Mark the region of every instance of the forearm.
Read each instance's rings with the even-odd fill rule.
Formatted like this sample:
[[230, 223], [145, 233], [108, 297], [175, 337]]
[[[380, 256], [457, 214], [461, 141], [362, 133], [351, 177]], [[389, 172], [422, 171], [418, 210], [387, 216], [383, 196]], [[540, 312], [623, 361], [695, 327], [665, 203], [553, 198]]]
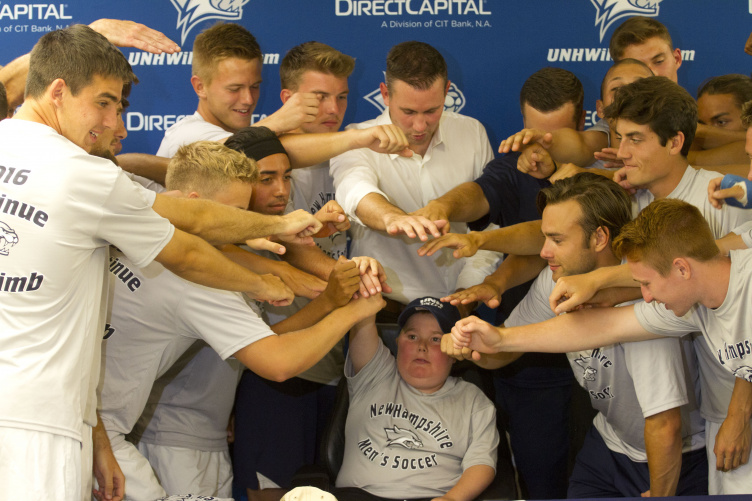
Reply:
[[96, 451], [102, 450], [111, 452], [111, 445], [105, 428], [100, 418], [98, 410], [97, 413], [97, 422], [96, 426], [92, 428], [92, 439], [93, 449]]
[[[358, 319], [349, 304], [333, 311], [316, 324], [306, 328], [280, 335], [266, 337], [237, 352], [235, 357], [254, 372], [264, 378], [276, 381], [284, 381], [303, 372], [311, 367], [325, 356], [355, 323]], [[249, 350], [256, 350], [263, 356], [252, 356]]]
[[429, 208], [433, 204], [437, 205], [446, 214], [450, 221], [463, 222], [471, 222], [479, 219], [488, 214], [490, 207], [481, 187], [476, 182], [466, 182], [454, 188], [437, 199], [430, 201], [426, 208], [430, 212]]
[[30, 55], [26, 54], [17, 58], [5, 66], [0, 68], [0, 81], [5, 85], [9, 109], [14, 109], [23, 103], [25, 86], [29, 67], [29, 61]]
[[453, 501], [470, 501], [476, 498], [494, 480], [495, 472], [491, 466], [485, 465], [476, 465], [468, 468], [464, 471], [456, 485], [441, 498]]
[[599, 268], [589, 273], [590, 277], [595, 280], [599, 290], [614, 287], [638, 287], [639, 285], [633, 278], [626, 263], [615, 266], [608, 266]]
[[568, 313], [540, 323], [502, 329], [494, 351], [517, 352], [535, 352], [564, 353], [596, 348], [622, 342], [652, 339], [661, 337], [644, 330], [637, 320], [632, 306], [616, 308], [598, 308]]
[[282, 231], [284, 227], [284, 219], [280, 216], [264, 215], [232, 207], [203, 199], [183, 199], [158, 194], [154, 203], [153, 208], [159, 215], [168, 219], [177, 228], [191, 234], [196, 235], [215, 245], [241, 242], [246, 240], [274, 235]]
[[279, 138], [286, 150], [293, 168], [300, 168], [319, 164], [354, 148], [361, 147], [357, 142], [354, 131], [349, 130], [340, 132], [308, 134], [284, 134]]
[[200, 238], [186, 233], [176, 229], [173, 239], [158, 255], [155, 259], [177, 275], [187, 280], [209, 287], [232, 291], [247, 292], [251, 295], [259, 289], [262, 285], [259, 275], [242, 266], [231, 261], [219, 251]]
[[594, 152], [602, 149], [608, 146], [608, 138], [607, 134], [595, 131], [586, 132], [582, 132], [567, 128], [562, 128], [552, 132], [553, 140], [551, 145], [548, 149], [549, 154], [557, 164], [570, 163], [581, 166], [587, 166], [594, 162]]
[[498, 352], [500, 353], [488, 354], [481, 354], [479, 360], [473, 360], [474, 363], [480, 367], [485, 369], [492, 370], [504, 367], [519, 359], [525, 353], [517, 352]]
[[122, 169], [133, 174], [147, 178], [159, 183], [164, 186], [167, 167], [170, 159], [153, 155], [138, 153], [126, 153], [116, 156], [119, 165]]
[[309, 302], [296, 313], [277, 323], [271, 326], [272, 330], [278, 334], [284, 334], [310, 327], [320, 321], [337, 308], [337, 307], [325, 293], [318, 296]]
[[234, 245], [229, 244], [220, 247], [220, 251], [230, 260], [258, 274], [270, 273], [275, 275], [280, 276], [283, 269], [289, 265], [287, 263], [267, 258]]
[[745, 141], [738, 141], [714, 148], [697, 151], [691, 150], [686, 157], [691, 165], [704, 167], [711, 166], [711, 167], [720, 166], [731, 164], [742, 164], [750, 161], [745, 151]]
[[538, 256], [526, 256], [508, 255], [495, 271], [483, 281], [497, 288], [501, 294], [512, 288], [527, 282], [533, 279], [538, 275], [545, 265], [545, 261]]
[[327, 280], [336, 262], [335, 260], [325, 254], [315, 245], [309, 246], [294, 244], [286, 244], [287, 251], [280, 257], [286, 262], [298, 269], [315, 276], [323, 280]]
[[650, 493], [651, 497], [673, 496], [676, 491], [681, 469], [682, 457], [681, 416], [679, 408], [674, 408], [646, 418], [645, 423], [644, 434], [650, 479]]
[[752, 382], [736, 377], [731, 399], [728, 410], [727, 417], [732, 417], [742, 422], [749, 422], [752, 417]]
[[715, 148], [734, 142], [745, 140], [745, 131], [732, 131], [718, 127], [698, 123], [695, 136], [692, 145], [701, 150], [705, 150]]
[[539, 255], [545, 240], [541, 231], [541, 220], [536, 221], [526, 222], [490, 231], [478, 232], [472, 232], [470, 233], [476, 241], [479, 249], [493, 251], [520, 256]]
[[390, 215], [406, 215], [404, 211], [393, 205], [385, 198], [381, 195], [376, 193], [370, 193], [362, 198], [357, 207], [356, 211], [356, 215], [362, 223], [372, 229], [380, 231], [386, 231], [386, 217]]

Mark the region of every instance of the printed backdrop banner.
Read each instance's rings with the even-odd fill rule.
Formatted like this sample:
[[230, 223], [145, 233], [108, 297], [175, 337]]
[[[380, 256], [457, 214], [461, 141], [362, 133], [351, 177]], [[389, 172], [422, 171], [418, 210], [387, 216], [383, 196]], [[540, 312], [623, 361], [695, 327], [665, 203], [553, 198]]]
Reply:
[[752, 1], [736, 0], [281, 0], [129, 0], [125, 2], [70, 0], [66, 3], [27, 3], [23, 0], [0, 1], [0, 65], [26, 53], [43, 33], [75, 23], [89, 23], [99, 18], [130, 19], [161, 31], [181, 45], [183, 53], [157, 56], [127, 47], [122, 49], [142, 82], [134, 88], [125, 118], [129, 133], [123, 152], [156, 153], [165, 128], [196, 109], [197, 100], [190, 83], [193, 38], [216, 21], [241, 23], [256, 36], [264, 53], [263, 83], [254, 121], [271, 113], [280, 107], [278, 65], [287, 50], [300, 43], [316, 39], [357, 58], [356, 68], [350, 80], [350, 95], [345, 124], [374, 118], [384, 107], [377, 88], [383, 79], [386, 55], [391, 46], [403, 41], [418, 40], [432, 44], [445, 56], [452, 84], [445, 107], [479, 119], [486, 126], [493, 145], [522, 127], [518, 98], [521, 85], [530, 74], [544, 66], [562, 67], [575, 73], [584, 84], [588, 124], [592, 123], [601, 80], [611, 63], [607, 45], [615, 27], [634, 14], [655, 17], [667, 26], [684, 59], [678, 79], [693, 95], [705, 79], [727, 73], [747, 73], [752, 69], [752, 57], [743, 53], [744, 44], [752, 29]]

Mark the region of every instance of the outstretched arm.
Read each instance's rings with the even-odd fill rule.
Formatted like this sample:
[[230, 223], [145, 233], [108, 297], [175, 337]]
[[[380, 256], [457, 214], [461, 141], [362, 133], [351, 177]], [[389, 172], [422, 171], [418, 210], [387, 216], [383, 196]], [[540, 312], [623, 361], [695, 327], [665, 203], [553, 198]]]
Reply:
[[391, 203], [379, 193], [370, 193], [362, 198], [356, 209], [356, 215], [361, 222], [370, 228], [388, 233], [392, 235], [404, 234], [411, 238], [419, 238], [423, 241], [427, 240], [429, 234], [440, 238], [442, 228], [448, 224], [445, 220], [432, 221], [424, 217], [409, 215]]
[[495, 271], [486, 277], [482, 283], [442, 298], [442, 302], [449, 302], [454, 305], [471, 303], [481, 301], [491, 308], [497, 308], [500, 304], [502, 294], [511, 288], [533, 279], [539, 274], [546, 262], [537, 256], [524, 256], [508, 255]]
[[541, 221], [537, 220], [517, 224], [489, 231], [473, 232], [465, 234], [456, 234], [450, 233], [435, 239], [425, 244], [417, 251], [420, 256], [431, 256], [437, 251], [446, 247], [455, 249], [454, 258], [473, 256], [479, 250], [486, 250], [515, 255], [536, 255], [540, 253], [544, 242], [544, 237], [541, 231]]
[[[460, 184], [439, 198], [432, 200], [424, 207], [410, 214], [414, 216], [422, 216], [430, 220], [446, 220], [454, 222], [469, 222], [477, 220], [486, 215], [490, 209], [488, 201], [480, 186], [473, 181]], [[448, 230], [448, 225], [444, 228]]]
[[396, 154], [403, 156], [412, 156], [412, 152], [408, 147], [408, 141], [403, 132], [396, 126], [390, 124], [376, 126], [363, 129], [350, 129], [340, 132], [313, 134], [286, 134], [279, 138], [287, 152], [293, 168], [312, 166], [323, 162], [352, 149], [367, 148], [379, 153]]
[[497, 328], [473, 316], [458, 321], [453, 328], [451, 334], [455, 349], [467, 348], [482, 353], [515, 352], [536, 352], [561, 353], [591, 349], [620, 342], [654, 339], [660, 337], [645, 330], [637, 320], [633, 306], [615, 308], [598, 308], [569, 313], [540, 323], [508, 328]]
[[368, 298], [359, 298], [335, 310], [313, 326], [281, 335], [265, 337], [238, 351], [234, 356], [251, 370], [262, 377], [275, 381], [284, 381], [310, 368], [328, 353], [354, 324], [375, 314], [386, 304], [380, 295], [374, 295]]
[[164, 186], [169, 158], [146, 154], [138, 153], [126, 153], [117, 156], [118, 165], [124, 170], [131, 173], [157, 182]]
[[231, 261], [216, 249], [200, 238], [176, 229], [173, 237], [154, 259], [177, 275], [187, 280], [209, 287], [233, 291], [245, 292], [252, 298], [282, 306], [290, 303], [294, 297], [291, 290], [277, 277], [270, 275], [259, 275], [242, 266]]
[[251, 239], [275, 235], [283, 237], [284, 241], [289, 241], [289, 237], [298, 236], [301, 243], [312, 243], [310, 236], [323, 226], [314, 216], [302, 210], [295, 211], [283, 216], [264, 215], [224, 205], [208, 200], [179, 198], [158, 194], [152, 207], [159, 215], [168, 219], [178, 228], [189, 233], [199, 236], [213, 244], [223, 244], [240, 242]]
[[354, 374], [358, 374], [363, 367], [371, 360], [376, 353], [381, 342], [378, 333], [375, 322], [375, 317], [370, 317], [354, 325], [350, 332], [349, 343], [349, 356], [352, 363]]

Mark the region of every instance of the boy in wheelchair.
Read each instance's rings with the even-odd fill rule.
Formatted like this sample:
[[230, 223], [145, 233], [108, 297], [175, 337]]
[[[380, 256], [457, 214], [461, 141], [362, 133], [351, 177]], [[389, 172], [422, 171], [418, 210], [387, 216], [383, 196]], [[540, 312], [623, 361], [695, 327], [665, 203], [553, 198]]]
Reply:
[[455, 360], [440, 351], [442, 333], [449, 332], [460, 316], [455, 307], [430, 296], [411, 301], [399, 317], [398, 322], [401, 329], [397, 341], [398, 349], [396, 359], [384, 345], [378, 335], [374, 317], [366, 319], [351, 330], [349, 351], [345, 367], [350, 400], [345, 430], [345, 450], [334, 493], [339, 501], [387, 499], [444, 499], [456, 501], [469, 501], [476, 498], [494, 479], [499, 435], [497, 431], [494, 405], [477, 386], [448, 375]]

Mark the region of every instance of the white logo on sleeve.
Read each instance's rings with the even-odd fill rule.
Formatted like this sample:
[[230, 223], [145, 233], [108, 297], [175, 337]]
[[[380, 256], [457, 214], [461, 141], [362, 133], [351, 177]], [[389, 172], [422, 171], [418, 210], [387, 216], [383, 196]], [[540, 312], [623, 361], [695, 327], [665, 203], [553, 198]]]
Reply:
[[181, 29], [181, 44], [184, 44], [188, 34], [196, 25], [204, 21], [213, 19], [229, 21], [236, 21], [242, 18], [242, 7], [250, 0], [170, 0], [178, 12], [177, 28]]
[[595, 26], [600, 26], [600, 41], [602, 42], [605, 34], [609, 27], [617, 21], [625, 17], [638, 15], [648, 17], [654, 17], [658, 16], [659, 10], [659, 3], [663, 0], [590, 0], [596, 9]]

